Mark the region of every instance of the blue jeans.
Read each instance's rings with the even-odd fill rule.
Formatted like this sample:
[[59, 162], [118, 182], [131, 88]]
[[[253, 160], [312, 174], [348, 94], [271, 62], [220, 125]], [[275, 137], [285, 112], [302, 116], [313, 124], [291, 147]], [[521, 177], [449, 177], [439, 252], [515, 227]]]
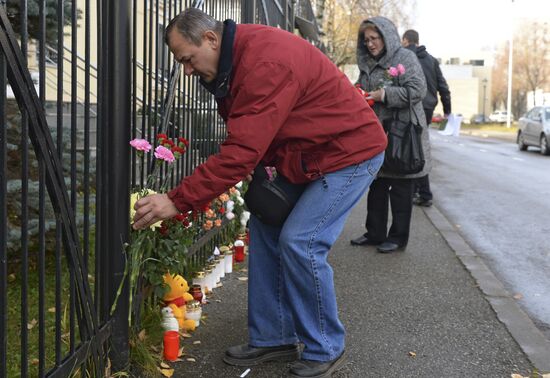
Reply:
[[265, 225], [252, 215], [249, 223], [250, 240], [248, 295], [248, 316], [249, 344], [258, 347], [274, 346], [302, 342], [305, 346], [301, 357], [306, 360], [329, 361], [339, 356], [344, 350], [345, 331], [339, 319], [332, 270], [327, 260], [329, 250], [343, 229], [347, 216], [366, 191], [373, 180], [383, 161], [383, 152], [371, 159], [329, 174], [309, 184], [283, 226], [279, 228]]

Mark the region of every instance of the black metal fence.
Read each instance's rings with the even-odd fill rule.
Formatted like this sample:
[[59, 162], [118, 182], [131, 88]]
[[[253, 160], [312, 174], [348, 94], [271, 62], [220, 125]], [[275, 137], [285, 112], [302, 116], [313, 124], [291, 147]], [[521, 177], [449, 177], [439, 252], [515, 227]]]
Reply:
[[[0, 293], [0, 378], [18, 376], [102, 376], [106, 374], [108, 353], [116, 369], [124, 366], [128, 358], [127, 304], [120, 304], [112, 316], [109, 311], [124, 270], [122, 243], [128, 239], [129, 193], [132, 187], [142, 185], [151, 168], [151, 161], [129, 153], [128, 141], [136, 136], [151, 140], [158, 131], [166, 111], [165, 98], [174, 63], [163, 41], [164, 28], [172, 17], [189, 6], [197, 6], [218, 19], [231, 18], [238, 22], [263, 23], [293, 31], [298, 28], [303, 36], [315, 42], [315, 22], [309, 1], [273, 0], [210, 0], [205, 1], [149, 0], [0, 0], [0, 125]], [[173, 186], [215, 151], [225, 136], [225, 127], [215, 111], [215, 102], [195, 78], [181, 77], [176, 82], [176, 94], [168, 122], [168, 132], [172, 137], [183, 136], [191, 142], [188, 152], [180, 159], [171, 179]], [[209, 237], [220, 237], [213, 233], [198, 241], [194, 249], [197, 263], [211, 251], [214, 243]]]

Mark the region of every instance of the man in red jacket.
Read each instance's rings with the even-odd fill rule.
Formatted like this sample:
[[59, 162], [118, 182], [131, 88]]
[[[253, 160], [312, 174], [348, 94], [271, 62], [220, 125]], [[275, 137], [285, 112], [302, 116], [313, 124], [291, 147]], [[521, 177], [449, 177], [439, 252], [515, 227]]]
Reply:
[[[250, 366], [272, 360], [299, 359], [290, 366], [290, 375], [297, 377], [328, 376], [343, 363], [345, 331], [338, 317], [332, 270], [327, 261], [328, 252], [340, 233], [351, 209], [366, 191], [382, 163], [386, 137], [377, 117], [351, 83], [329, 59], [307, 41], [280, 29], [259, 25], [235, 24], [231, 19], [221, 23], [197, 9], [189, 8], [173, 19], [166, 29], [166, 41], [175, 57], [183, 66], [185, 75], [199, 75], [201, 84], [213, 94], [227, 126], [227, 136], [220, 149], [169, 193], [148, 196], [137, 202], [134, 229], [144, 228], [158, 221], [201, 206], [245, 178], [259, 164], [276, 167], [278, 174], [297, 184], [308, 184], [282, 227], [266, 226], [253, 214], [249, 222], [250, 234], [248, 321], [249, 343], [230, 347], [223, 360], [231, 365]], [[300, 356], [298, 343], [305, 344]]]

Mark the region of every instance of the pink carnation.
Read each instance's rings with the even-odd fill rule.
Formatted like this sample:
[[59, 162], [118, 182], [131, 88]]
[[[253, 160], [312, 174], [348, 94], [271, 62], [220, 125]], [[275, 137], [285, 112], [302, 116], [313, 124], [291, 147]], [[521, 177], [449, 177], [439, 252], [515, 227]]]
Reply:
[[134, 148], [139, 151], [149, 152], [152, 148], [151, 144], [146, 140], [137, 138], [130, 141], [130, 145]]
[[397, 69], [400, 75], [404, 74], [405, 72], [405, 68], [402, 64], [398, 64], [397, 67]]
[[397, 77], [399, 74], [399, 72], [397, 68], [395, 67], [390, 67], [388, 70], [389, 75], [393, 77]]
[[171, 150], [163, 146], [160, 146], [156, 147], [155, 152], [154, 154], [157, 159], [161, 159], [169, 163], [173, 163], [175, 160], [175, 158]]

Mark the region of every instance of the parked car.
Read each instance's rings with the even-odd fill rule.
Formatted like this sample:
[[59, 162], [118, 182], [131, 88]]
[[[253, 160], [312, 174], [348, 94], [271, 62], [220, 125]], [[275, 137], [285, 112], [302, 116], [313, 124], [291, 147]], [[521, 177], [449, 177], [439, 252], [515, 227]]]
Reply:
[[517, 143], [520, 150], [525, 151], [530, 146], [539, 147], [542, 155], [550, 155], [550, 105], [546, 106], [537, 106], [528, 111], [524, 116], [519, 119], [518, 126]]
[[[489, 120], [492, 122], [500, 123], [504, 123], [508, 121], [507, 120], [508, 115], [507, 111], [496, 111], [489, 115]], [[513, 120], [513, 116], [511, 116], [511, 120]]]
[[490, 121], [488, 117], [486, 115], [482, 114], [474, 114], [470, 119], [470, 124], [482, 124], [487, 123]]

